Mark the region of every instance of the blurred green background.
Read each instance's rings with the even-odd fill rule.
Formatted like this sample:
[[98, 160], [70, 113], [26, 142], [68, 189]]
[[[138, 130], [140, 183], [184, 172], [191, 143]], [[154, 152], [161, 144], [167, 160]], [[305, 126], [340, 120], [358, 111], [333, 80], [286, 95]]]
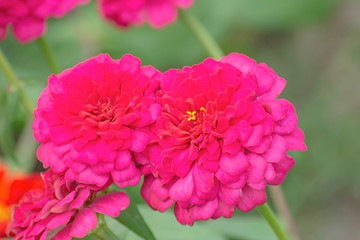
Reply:
[[[296, 220], [302, 239], [358, 239], [360, 232], [360, 161], [358, 153], [360, 146], [360, 1], [354, 0], [196, 0], [194, 6], [188, 11], [197, 16], [215, 38], [226, 53], [235, 52], [245, 53], [259, 62], [265, 62], [289, 83], [281, 97], [289, 99], [296, 106], [300, 127], [305, 131], [308, 152], [292, 153], [297, 163], [283, 184], [285, 194]], [[125, 31], [117, 30], [102, 20], [97, 13], [96, 5], [93, 1], [90, 5], [80, 7], [62, 19], [50, 19], [45, 37], [55, 54], [56, 59], [62, 70], [73, 66], [90, 57], [106, 52], [116, 59], [128, 52], [142, 59], [144, 65], [151, 64], [163, 71], [172, 68], [179, 68], [201, 62], [207, 55], [195, 38], [180, 21], [159, 31], [146, 26], [131, 28]], [[191, 228], [178, 225], [172, 213], [160, 214], [141, 207], [147, 220], [159, 239], [275, 239], [267, 224], [255, 213], [238, 213], [234, 219], [225, 219], [196, 224]], [[36, 168], [35, 154], [36, 144], [32, 137], [31, 123], [20, 103], [17, 94], [6, 82], [0, 72], [0, 153], [6, 162], [19, 161], [24, 171]], [[7, 56], [23, 83], [23, 87], [34, 103], [47, 82], [50, 73], [36, 42], [21, 45], [10, 36], [0, 46]], [[137, 239], [129, 234], [126, 239]]]

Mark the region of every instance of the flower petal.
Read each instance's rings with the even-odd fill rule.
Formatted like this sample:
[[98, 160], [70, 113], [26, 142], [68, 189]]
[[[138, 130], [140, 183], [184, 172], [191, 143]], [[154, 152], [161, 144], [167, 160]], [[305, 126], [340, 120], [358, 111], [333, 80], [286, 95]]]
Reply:
[[181, 208], [179, 204], [175, 204], [174, 211], [177, 221], [183, 225], [187, 224], [188, 225], [192, 226], [194, 222], [190, 217], [190, 216], [186, 209]]
[[196, 189], [204, 193], [209, 192], [213, 186], [214, 184], [214, 173], [211, 172], [205, 169], [197, 164], [195, 164], [194, 168], [194, 172], [193, 176]]
[[196, 220], [194, 221], [201, 220], [206, 220], [210, 219], [215, 212], [218, 206], [218, 200], [217, 198], [213, 199], [215, 200], [209, 201], [204, 205], [202, 206], [196, 205], [192, 206], [189, 208], [189, 212], [191, 219]]
[[266, 196], [266, 192], [263, 188], [263, 190], [257, 190], [250, 188], [252, 187], [245, 186], [242, 190], [242, 196], [236, 206], [237, 206], [238, 209], [245, 212], [251, 211], [255, 206], [259, 206], [265, 203], [267, 198]]
[[117, 193], [112, 193], [104, 195], [101, 196], [95, 199], [89, 206], [89, 208], [90, 208], [96, 212], [104, 214], [112, 217], [116, 217], [120, 215], [120, 211], [125, 209], [129, 206], [130, 202], [129, 198], [125, 193], [121, 192], [115, 192]]
[[24, 43], [34, 40], [39, 37], [44, 33], [46, 26], [45, 21], [42, 19], [28, 17], [28, 18], [23, 19], [20, 21], [15, 22], [13, 25], [13, 29], [15, 37], [19, 42]]
[[134, 186], [138, 184], [141, 180], [141, 175], [139, 169], [133, 164], [135, 163], [130, 163], [129, 167], [121, 171], [113, 170], [111, 173], [111, 175], [115, 183], [121, 188], [123, 188], [129, 185]]
[[110, 176], [108, 175], [110, 174], [97, 174], [92, 170], [88, 167], [77, 175], [77, 180], [81, 183], [95, 185], [101, 187], [105, 185], [108, 181]]
[[248, 154], [247, 156], [249, 164], [248, 175], [248, 182], [253, 183], [257, 183], [263, 180], [264, 179], [265, 171], [267, 164], [266, 160], [260, 155], [256, 154]]
[[131, 147], [130, 149], [135, 152], [140, 152], [144, 151], [147, 144], [148, 144], [149, 138], [147, 134], [143, 132], [139, 131], [132, 131], [131, 140]]
[[278, 162], [284, 157], [286, 152], [288, 149], [288, 145], [285, 139], [279, 135], [273, 134], [272, 137], [272, 142], [270, 147], [263, 155], [267, 162], [274, 163], [274, 162]]
[[293, 167], [295, 163], [294, 159], [287, 155], [278, 163], [274, 163], [272, 164], [275, 171], [275, 179], [269, 184], [273, 185], [277, 185], [282, 183], [286, 176], [288, 171]]
[[303, 131], [299, 128], [296, 128], [296, 130], [290, 134], [288, 135], [283, 135], [282, 137], [287, 141], [288, 145], [288, 150], [291, 151], [306, 151], [307, 149], [307, 148], [304, 142], [304, 135]]
[[236, 155], [232, 155], [228, 154], [225, 153], [221, 155], [220, 162], [220, 166], [222, 170], [231, 175], [234, 176], [240, 175], [243, 171], [247, 170], [248, 166], [248, 162], [247, 158], [244, 153], [240, 152]]
[[97, 224], [97, 219], [96, 215], [94, 211], [88, 208], [84, 208], [79, 210], [75, 218], [70, 231], [70, 236], [78, 238], [82, 238], [86, 236], [88, 232], [96, 228]]
[[60, 226], [66, 225], [69, 222], [71, 217], [72, 217], [75, 212], [76, 211], [67, 211], [65, 212], [60, 214], [51, 219], [51, 221], [47, 224], [47, 228], [52, 229], [54, 229]]
[[186, 201], [190, 198], [194, 188], [193, 172], [191, 169], [185, 178], [181, 178], [170, 188], [169, 193], [171, 198], [176, 201]]
[[70, 224], [68, 225], [62, 229], [54, 236], [53, 240], [71, 240], [72, 238], [71, 234], [70, 236], [70, 231], [72, 227], [72, 224]]
[[122, 151], [118, 151], [117, 156], [115, 160], [115, 164], [114, 166], [116, 170], [120, 171], [125, 169], [128, 168], [132, 161], [131, 160], [131, 155], [129, 151], [128, 150], [124, 150]]

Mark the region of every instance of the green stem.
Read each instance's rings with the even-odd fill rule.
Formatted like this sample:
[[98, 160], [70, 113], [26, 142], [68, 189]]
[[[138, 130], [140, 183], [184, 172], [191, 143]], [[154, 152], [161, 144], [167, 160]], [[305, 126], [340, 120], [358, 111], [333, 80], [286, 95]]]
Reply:
[[105, 239], [110, 240], [119, 240], [119, 238], [110, 230], [106, 224], [105, 224], [100, 227], [102, 227], [102, 231], [103, 231], [106, 237]]
[[187, 11], [181, 10], [180, 9], [179, 14], [180, 18], [182, 19], [184, 23], [197, 38], [211, 57], [218, 60], [224, 56], [224, 53], [216, 42], [207, 31], [203, 25], [192, 15]]
[[24, 106], [26, 111], [31, 115], [33, 115], [34, 108], [30, 101], [25, 94], [18, 79], [15, 74], [9, 62], [1, 49], [0, 50], [0, 68], [1, 68], [3, 72], [5, 77], [10, 85], [16, 88], [16, 89], [19, 93], [20, 99]]
[[95, 231], [90, 234], [93, 236], [94, 236], [99, 240], [106, 240], [104, 237]]
[[270, 193], [271, 197], [279, 215], [284, 220], [287, 227], [289, 233], [293, 240], [294, 239], [299, 240], [301, 239], [298, 231], [296, 225], [293, 215], [292, 215], [289, 207], [282, 189], [281, 185], [277, 185], [279, 186], [269, 186]]
[[58, 68], [53, 54], [49, 46], [43, 37], [41, 37], [37, 39], [37, 41], [47, 62], [49, 66], [51, 71], [55, 74], [57, 74], [59, 73], [59, 69]]
[[99, 222], [98, 226], [91, 234], [100, 240], [119, 240], [119, 239], [108, 227], [102, 214], [99, 214], [98, 217]]
[[257, 210], [263, 215], [269, 224], [272, 228], [275, 233], [278, 237], [279, 240], [286, 240], [288, 239], [285, 233], [280, 226], [273, 212], [270, 208], [267, 203], [264, 204], [260, 206], [257, 206]]

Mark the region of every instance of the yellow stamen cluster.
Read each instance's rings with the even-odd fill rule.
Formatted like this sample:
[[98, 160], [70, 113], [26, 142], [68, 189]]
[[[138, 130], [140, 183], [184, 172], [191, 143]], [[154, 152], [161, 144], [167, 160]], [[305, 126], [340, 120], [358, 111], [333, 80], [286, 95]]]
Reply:
[[191, 112], [189, 111], [185, 112], [189, 115], [188, 120], [188, 121], [195, 120], [196, 120], [196, 115], [195, 117], [196, 111]]
[[[188, 119], [187, 119], [188, 121], [195, 120], [196, 120], [196, 111], [192, 111], [192, 112], [190, 111], [185, 112], [187, 113]], [[206, 111], [204, 107], [201, 107], [200, 110], [206, 113]]]

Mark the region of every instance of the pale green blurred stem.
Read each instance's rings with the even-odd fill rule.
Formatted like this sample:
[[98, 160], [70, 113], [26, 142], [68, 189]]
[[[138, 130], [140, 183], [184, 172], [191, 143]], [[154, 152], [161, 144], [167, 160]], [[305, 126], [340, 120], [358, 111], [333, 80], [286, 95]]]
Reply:
[[220, 60], [224, 55], [223, 51], [221, 49], [217, 43], [208, 32], [204, 26], [192, 15], [187, 11], [181, 10], [180, 9], [179, 14], [179, 15], [183, 22], [196, 37], [211, 57], [217, 60]]
[[271, 209], [268, 205], [267, 203], [264, 204], [260, 206], [257, 206], [257, 210], [262, 214], [269, 224], [275, 233], [278, 237], [279, 240], [287, 240], [289, 239], [286, 235], [282, 228], [280, 226], [276, 218], [276, 217]]
[[119, 238], [110, 230], [105, 221], [104, 216], [105, 215], [99, 214], [98, 215], [98, 227], [90, 234], [101, 240], [119, 240]]
[[106, 225], [103, 225], [98, 227], [100, 229], [98, 229], [94, 232], [91, 234], [100, 240], [117, 240], [121, 239], [117, 237]]
[[270, 194], [277, 211], [283, 220], [284, 220], [288, 230], [293, 240], [300, 240], [300, 236], [293, 216], [292, 215], [281, 186], [282, 185], [277, 185], [279, 186], [269, 186]]
[[15, 73], [6, 57], [1, 49], [0, 50], [0, 67], [3, 72], [4, 75], [10, 85], [10, 86], [15, 87], [15, 88], [19, 93], [20, 99], [26, 110], [32, 117], [34, 109], [34, 108], [30, 101], [27, 97], [23, 90], [19, 81]]
[[49, 46], [44, 38], [45, 37], [41, 37], [37, 39], [37, 43], [38, 43], [40, 47], [45, 59], [49, 66], [52, 73], [57, 74], [59, 73], [59, 68], [58, 68], [55, 60], [54, 55]]

